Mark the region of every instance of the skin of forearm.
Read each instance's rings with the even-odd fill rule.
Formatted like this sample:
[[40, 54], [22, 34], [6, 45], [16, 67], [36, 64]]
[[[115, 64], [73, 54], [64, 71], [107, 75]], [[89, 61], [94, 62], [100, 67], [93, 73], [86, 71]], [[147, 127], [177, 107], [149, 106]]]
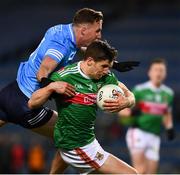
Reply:
[[50, 96], [54, 91], [51, 87], [50, 84], [49, 86], [42, 88], [33, 93], [29, 101], [28, 100], [28, 105], [30, 109], [34, 109], [39, 107], [46, 103], [48, 99]]
[[48, 77], [49, 73], [50, 73], [47, 69], [43, 68], [41, 68], [37, 74], [37, 80], [40, 82], [43, 77]]
[[126, 98], [127, 98], [127, 107], [133, 107], [135, 104], [135, 98], [133, 93], [126, 88], [126, 87], [121, 84], [120, 86], [122, 89]]
[[134, 95], [123, 83], [119, 82], [118, 86], [123, 90], [124, 94], [124, 95], [127, 99], [127, 106], [125, 107], [133, 107], [135, 104], [135, 99]]
[[58, 63], [54, 60], [48, 56], [46, 56], [43, 60], [39, 69], [36, 76], [39, 82], [40, 82], [43, 77], [48, 77], [51, 72], [57, 67]]
[[129, 107], [133, 107], [135, 104], [135, 98], [133, 93], [129, 91], [127, 91], [125, 95], [127, 98], [129, 102], [128, 108]]
[[173, 127], [172, 114], [166, 114], [164, 117], [163, 123], [165, 128], [168, 129], [172, 128]]

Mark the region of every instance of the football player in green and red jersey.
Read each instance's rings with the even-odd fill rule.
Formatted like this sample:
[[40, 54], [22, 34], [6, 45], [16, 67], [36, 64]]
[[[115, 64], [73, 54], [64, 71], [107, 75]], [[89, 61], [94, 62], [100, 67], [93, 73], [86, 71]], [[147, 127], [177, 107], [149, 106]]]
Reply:
[[155, 174], [157, 171], [159, 158], [160, 142], [160, 136], [161, 124], [164, 124], [165, 128], [167, 132], [168, 139], [171, 140], [174, 138], [174, 134], [172, 116], [173, 90], [162, 83], [166, 77], [166, 64], [165, 60], [161, 58], [157, 58], [152, 61], [149, 68], [148, 74], [150, 81], [135, 86], [133, 92], [135, 96], [136, 101], [136, 105], [133, 109], [128, 108], [121, 111], [119, 113], [121, 117], [131, 117], [132, 121], [132, 127], [129, 128], [126, 137], [128, 147], [131, 157], [133, 166], [137, 169], [139, 173], [151, 174]]
[[110, 69], [116, 56], [117, 51], [106, 42], [98, 40], [88, 46], [83, 61], [70, 65], [52, 74], [50, 78], [52, 82], [49, 85], [34, 92], [28, 104], [30, 108], [35, 108], [43, 105], [54, 92], [61, 94], [63, 87], [59, 85], [59, 81], [64, 81], [69, 83], [75, 87], [76, 92], [74, 97], [63, 96], [61, 95], [55, 97], [58, 114], [58, 118], [54, 130], [54, 142], [58, 150], [55, 158], [53, 161], [50, 173], [62, 173], [67, 166], [70, 165], [78, 169], [82, 173], [89, 173], [94, 171], [100, 173], [112, 174], [112, 173], [135, 174], [136, 170], [121, 160], [109, 153], [104, 151], [96, 139], [94, 131], [94, 127], [95, 123], [97, 106], [96, 103], [96, 96], [98, 89], [107, 84], [115, 84], [119, 86], [123, 89], [125, 95], [123, 96], [117, 93], [117, 99], [107, 100], [104, 105], [105, 109], [110, 112], [117, 112], [125, 108], [130, 107], [134, 104], [135, 101], [134, 96], [127, 88], [124, 84], [119, 82], [112, 72], [110, 72]]

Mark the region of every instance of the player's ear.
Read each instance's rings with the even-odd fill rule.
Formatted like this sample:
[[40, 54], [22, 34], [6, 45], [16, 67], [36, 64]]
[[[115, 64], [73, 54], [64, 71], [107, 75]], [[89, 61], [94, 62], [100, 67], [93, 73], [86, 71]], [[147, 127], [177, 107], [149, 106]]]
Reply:
[[86, 32], [87, 26], [86, 25], [82, 25], [81, 31], [81, 35], [84, 36]]
[[92, 66], [94, 61], [95, 60], [91, 57], [88, 57], [87, 60], [87, 64], [88, 66]]

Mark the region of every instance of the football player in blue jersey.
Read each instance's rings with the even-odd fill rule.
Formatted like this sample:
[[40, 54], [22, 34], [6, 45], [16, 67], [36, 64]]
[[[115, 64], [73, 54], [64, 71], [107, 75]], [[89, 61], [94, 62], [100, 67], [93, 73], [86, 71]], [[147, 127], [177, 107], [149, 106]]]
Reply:
[[[41, 86], [45, 86], [49, 83], [48, 76], [58, 67], [63, 67], [69, 63], [73, 58], [76, 53], [76, 51], [82, 47], [86, 47], [95, 40], [101, 38], [101, 34], [103, 18], [103, 14], [99, 11], [87, 8], [83, 8], [76, 12], [74, 16], [72, 24], [63, 24], [57, 25], [48, 29], [36, 50], [32, 53], [27, 61], [20, 64], [16, 80], [8, 85], [0, 91], [0, 127], [9, 122], [20, 125], [21, 126], [30, 129], [35, 132], [47, 136], [52, 137], [54, 124], [56, 120], [57, 116], [57, 112], [50, 109], [46, 107], [41, 107], [37, 109], [33, 110], [29, 109], [27, 104], [29, 99], [34, 91], [38, 90]], [[61, 86], [58, 87], [60, 92], [69, 96], [74, 96], [75, 90], [73, 86], [65, 82], [60, 82]]]

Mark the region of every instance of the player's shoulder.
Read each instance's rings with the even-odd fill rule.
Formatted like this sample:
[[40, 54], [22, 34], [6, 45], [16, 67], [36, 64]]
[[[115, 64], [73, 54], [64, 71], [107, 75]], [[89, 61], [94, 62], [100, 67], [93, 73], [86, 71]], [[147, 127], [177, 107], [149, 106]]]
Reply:
[[111, 71], [109, 69], [107, 76], [111, 77], [115, 77], [115, 74]]
[[[59, 24], [54, 26], [53, 26], [48, 29], [46, 33], [46, 37], [49, 37], [53, 40], [57, 40], [57, 42], [63, 41], [67, 39], [66, 34], [69, 33], [69, 25], [71, 24]], [[62, 40], [59, 40], [60, 39]]]
[[168, 86], [164, 84], [161, 86], [162, 90], [171, 95], [174, 95], [174, 93], [173, 89]]
[[104, 75], [101, 79], [105, 81], [105, 80], [110, 79], [117, 79], [114, 73], [110, 71], [108, 71], [108, 72], [105, 76]]
[[66, 76], [80, 72], [78, 70], [78, 63], [76, 63], [68, 65], [63, 68], [62, 68], [56, 72], [58, 73], [56, 74], [60, 74], [58, 75], [62, 77]]
[[104, 83], [103, 84], [105, 83], [106, 85], [107, 83], [112, 84], [118, 84], [118, 80], [114, 74], [113, 72], [109, 71], [108, 74], [107, 74], [97, 81]]
[[49, 32], [53, 34], [53, 33], [62, 32], [67, 30], [70, 24], [57, 24], [59, 25], [55, 25], [51, 27], [46, 31]]
[[150, 88], [150, 83], [149, 82], [146, 82], [142, 83], [135, 85], [134, 90], [140, 91]]

